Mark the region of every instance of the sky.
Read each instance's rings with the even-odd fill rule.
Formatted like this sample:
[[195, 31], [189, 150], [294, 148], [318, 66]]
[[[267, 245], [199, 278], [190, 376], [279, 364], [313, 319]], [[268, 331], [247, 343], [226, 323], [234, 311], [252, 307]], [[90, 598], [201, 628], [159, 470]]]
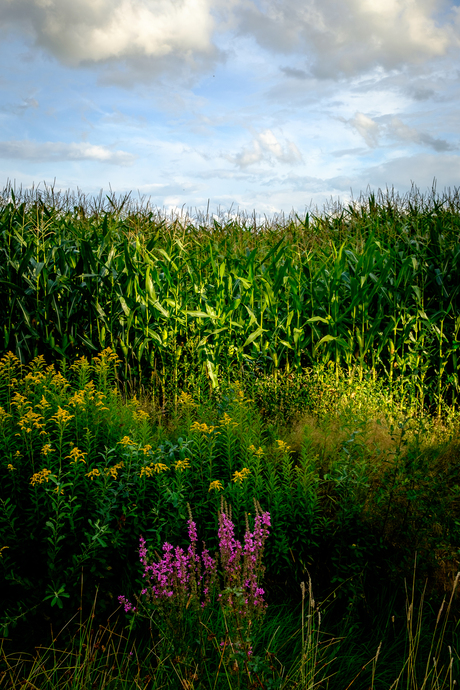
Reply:
[[166, 209], [236, 209], [268, 215], [295, 212], [336, 199], [345, 203], [367, 191], [393, 189], [403, 195], [415, 184], [421, 192], [460, 187], [460, 0], [184, 0], [0, 0], [0, 184], [9, 181], [25, 188], [46, 183], [62, 190], [79, 190], [92, 196], [102, 190], [148, 197], [153, 205]]

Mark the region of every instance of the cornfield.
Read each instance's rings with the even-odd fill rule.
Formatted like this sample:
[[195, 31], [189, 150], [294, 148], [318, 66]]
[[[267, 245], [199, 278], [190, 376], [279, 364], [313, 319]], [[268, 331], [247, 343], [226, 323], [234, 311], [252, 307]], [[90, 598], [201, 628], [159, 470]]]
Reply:
[[235, 372], [264, 373], [279, 377], [293, 374], [319, 364], [360, 377], [385, 378], [392, 393], [407, 397], [407, 402], [441, 415], [448, 406], [455, 409], [459, 390], [458, 357], [460, 318], [460, 234], [459, 191], [425, 199], [414, 189], [403, 199], [387, 190], [320, 214], [293, 215], [270, 220], [231, 214], [210, 217], [168, 216], [141, 200], [135, 204], [129, 196], [91, 199], [49, 190], [16, 191], [8, 184], [0, 197], [0, 357], [11, 350], [23, 363], [39, 355], [65, 363], [110, 348], [123, 360], [116, 375], [123, 386], [150, 383], [165, 403], [169, 382], [176, 406], [178, 385], [186, 391], [201, 381], [214, 390]]

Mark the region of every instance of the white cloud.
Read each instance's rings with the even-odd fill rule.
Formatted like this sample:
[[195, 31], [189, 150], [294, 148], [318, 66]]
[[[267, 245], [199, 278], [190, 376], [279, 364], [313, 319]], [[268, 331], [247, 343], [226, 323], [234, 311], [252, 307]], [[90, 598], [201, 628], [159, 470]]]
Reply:
[[355, 117], [349, 120], [349, 124], [363, 137], [367, 145], [371, 148], [377, 147], [379, 142], [378, 140], [381, 133], [381, 126], [371, 118], [360, 112], [357, 112]]
[[335, 79], [363, 74], [378, 66], [388, 70], [400, 69], [409, 64], [420, 64], [430, 59], [446, 55], [449, 49], [460, 47], [460, 11], [447, 0], [300, 0], [0, 0], [0, 25], [25, 31], [41, 47], [65, 64], [73, 66], [98, 64], [116, 61], [125, 63], [125, 70], [118, 73], [112, 67], [107, 73], [107, 82], [127, 85], [138, 75], [141, 81], [165, 71], [177, 72], [184, 68], [200, 72], [210, 69], [225, 53], [218, 48], [218, 35], [227, 34], [229, 50], [233, 50], [235, 34], [250, 36], [268, 52], [303, 55], [307, 64], [280, 67], [288, 77], [303, 80], [310, 74], [320, 79]]
[[[361, 112], [357, 112], [354, 118], [346, 120], [345, 118], [339, 117], [337, 119], [347, 123], [361, 135], [369, 148], [376, 148], [379, 144], [379, 139], [382, 135], [386, 135], [389, 139], [407, 143], [413, 143], [424, 146], [427, 146], [439, 152], [454, 150], [458, 148], [458, 146], [453, 145], [443, 139], [436, 138], [429, 134], [419, 131], [415, 128], [407, 126], [398, 116], [392, 116], [388, 118], [384, 116], [378, 118], [383, 122], [379, 123], [370, 117]], [[344, 153], [346, 152], [335, 152], [336, 156]]]
[[9, 159], [18, 159], [32, 161], [81, 161], [86, 160], [125, 166], [133, 165], [135, 157], [131, 154], [121, 150], [113, 151], [107, 147], [100, 145], [93, 145], [85, 143], [43, 142], [39, 143], [26, 140], [12, 140], [10, 141], [0, 141], [0, 158]]
[[302, 162], [302, 155], [294, 142], [285, 139], [281, 143], [270, 129], [266, 129], [256, 135], [248, 146], [242, 148], [240, 152], [235, 155], [223, 155], [226, 159], [233, 163], [238, 167], [243, 169], [253, 165], [265, 163], [274, 164], [275, 162], [293, 165], [298, 164]]
[[65, 64], [76, 66], [84, 63], [145, 56], [156, 59], [161, 59], [168, 55], [181, 56], [186, 61], [192, 60], [194, 53], [215, 56], [216, 50], [211, 40], [215, 22], [211, 12], [211, 0], [0, 0], [0, 20], [3, 25], [22, 27], [34, 37], [36, 44], [50, 52]]
[[458, 147], [448, 143], [446, 140], [434, 138], [432, 135], [421, 132], [414, 128], [408, 126], [397, 117], [392, 117], [390, 121], [387, 125], [387, 131], [388, 135], [402, 141], [411, 142], [421, 145], [425, 145], [439, 152], [445, 151], [454, 150]]
[[[428, 59], [445, 55], [450, 46], [459, 47], [459, 34], [453, 9], [454, 21], [439, 25], [434, 15], [446, 7], [446, 0], [339, 0], [260, 0], [250, 3], [242, 3], [238, 10], [240, 17], [240, 32], [254, 36], [259, 44], [267, 50], [287, 53], [305, 53], [311, 62], [310, 69], [312, 74], [321, 79], [348, 77], [364, 73], [377, 66], [381, 66], [388, 70], [401, 68], [408, 64], [417, 64]], [[284, 67], [284, 71], [291, 77], [303, 78], [302, 70]]]

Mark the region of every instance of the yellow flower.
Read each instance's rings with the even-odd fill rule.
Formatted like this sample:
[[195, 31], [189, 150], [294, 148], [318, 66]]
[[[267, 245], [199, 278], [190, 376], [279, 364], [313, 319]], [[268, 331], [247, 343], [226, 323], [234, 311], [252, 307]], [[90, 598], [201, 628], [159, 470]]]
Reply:
[[234, 473], [232, 481], [241, 485], [244, 480], [251, 474], [251, 472], [248, 468], [244, 468], [239, 472], [237, 471]]
[[75, 464], [79, 461], [85, 463], [86, 463], [85, 457], [88, 453], [80, 451], [77, 447], [73, 447], [69, 455], [65, 457], [70, 459], [71, 460], [70, 464]]
[[44, 410], [48, 407], [50, 407], [50, 403], [47, 402], [43, 394], [42, 397], [41, 402], [36, 405], [37, 408]]
[[217, 427], [216, 426], [212, 426], [208, 427], [206, 423], [201, 424], [198, 422], [194, 422], [191, 426], [191, 430], [195, 431], [199, 431], [205, 433], [211, 434]]
[[217, 480], [211, 482], [209, 487], [208, 492], [212, 490], [220, 491], [223, 490], [223, 486], [221, 482], [222, 481]]
[[235, 382], [234, 387], [236, 395], [236, 401], [238, 405], [241, 405], [246, 402], [247, 403], [254, 402], [252, 399], [246, 398], [243, 390], [242, 389], [242, 385], [239, 381]]
[[54, 452], [54, 449], [52, 449], [50, 444], [47, 444], [42, 448], [41, 453], [42, 454], [46, 457], [50, 452]]
[[10, 462], [7, 466], [8, 471], [10, 471], [11, 472], [16, 470], [16, 469]]
[[110, 363], [111, 363], [117, 366], [121, 363], [121, 359], [115, 354], [109, 346], [100, 353], [100, 357], [93, 357], [92, 360], [95, 369], [103, 367]]
[[64, 493], [64, 489], [59, 490], [60, 487], [58, 486], [54, 489], [54, 493], [60, 493], [62, 496]]
[[228, 427], [233, 426], [237, 426], [238, 424], [237, 422], [233, 422], [230, 416], [226, 413], [224, 413], [224, 415], [221, 421], [220, 420], [220, 425]]
[[10, 351], [0, 360], [0, 371], [15, 367], [21, 364], [19, 358]]
[[174, 465], [176, 471], [180, 471], [181, 472], [190, 467], [189, 458], [185, 458], [184, 460], [178, 460]]
[[37, 355], [32, 361], [29, 365], [29, 368], [31, 371], [36, 370], [40, 371], [46, 364], [44, 357], [44, 355]]
[[124, 464], [122, 460], [121, 462], [111, 467], [106, 467], [104, 471], [105, 471], [106, 476], [111, 475], [113, 479], [117, 479], [118, 477], [118, 471], [123, 468]]
[[290, 448], [290, 446], [285, 443], [285, 442], [281, 440], [277, 440], [276, 442], [278, 443], [278, 450], [280, 450], [282, 452], [289, 452]]
[[98, 468], [95, 468], [85, 475], [91, 479], [91, 481], [96, 477], [102, 476]]
[[18, 425], [20, 426], [21, 430], [27, 433], [32, 433], [33, 428], [40, 429], [44, 429], [44, 418], [40, 415], [37, 414], [30, 409], [29, 409], [25, 415], [19, 420]]
[[60, 372], [58, 372], [58, 373], [54, 375], [51, 381], [51, 385], [62, 390], [62, 391], [66, 389], [70, 384]]
[[0, 548], [0, 558], [3, 558], [3, 554], [2, 551], [10, 547], [6, 546], [4, 546]]
[[34, 373], [30, 372], [24, 378], [24, 382], [27, 384], [32, 384], [33, 386], [37, 386], [46, 378], [45, 376], [42, 372], [38, 372]]
[[7, 413], [3, 407], [0, 407], [0, 424], [9, 417], [11, 417], [11, 415]]
[[106, 407], [100, 407], [104, 405], [105, 395], [101, 392], [97, 391], [99, 392], [96, 392], [96, 397], [99, 399], [95, 402], [95, 406], [100, 408], [100, 411], [104, 410], [108, 410], [108, 408]]
[[154, 471], [157, 473], [161, 473], [161, 472], [169, 470], [168, 466], [162, 463], [157, 463], [153, 465]]
[[249, 449], [252, 453], [258, 457], [260, 457], [264, 455], [264, 452], [262, 448], [260, 447], [256, 450], [255, 446], [252, 444], [249, 448]]
[[142, 423], [143, 422], [147, 422], [149, 418], [149, 414], [143, 410], [139, 410], [141, 411], [133, 412], [133, 418]]
[[81, 357], [75, 361], [75, 363], [70, 366], [70, 369], [78, 371], [81, 369], [84, 371], [88, 370], [90, 367], [90, 365], [87, 359], [83, 356]]
[[178, 404], [185, 407], [198, 407], [198, 406], [194, 401], [191, 395], [185, 392], [181, 392], [181, 393], [178, 399]]
[[141, 468], [140, 477], [141, 479], [145, 474], [145, 476], [150, 477], [154, 475], [155, 469], [151, 466], [145, 466]]
[[118, 442], [118, 444], [122, 444], [124, 446], [134, 446], [137, 444], [128, 437], [130, 436], [124, 436], [121, 441]]
[[73, 407], [80, 407], [84, 408], [85, 406], [85, 393], [84, 389], [79, 391], [75, 392], [73, 396], [69, 399], [68, 404]]
[[146, 455], [147, 455], [152, 448], [153, 447], [149, 444], [148, 444], [142, 449], [145, 456]]
[[74, 416], [75, 415], [70, 415], [69, 411], [62, 409], [59, 405], [58, 407], [58, 411], [50, 418], [53, 420], [60, 426], [62, 425], [66, 425]]
[[17, 392], [16, 392], [13, 397], [11, 404], [16, 406], [22, 410], [23, 407], [31, 407], [31, 403], [29, 402], [25, 396], [23, 396]]
[[39, 472], [34, 474], [31, 478], [30, 484], [34, 485], [38, 483], [38, 484], [42, 484], [44, 482], [48, 483], [49, 479], [50, 474], [51, 476], [51, 471], [45, 468]]

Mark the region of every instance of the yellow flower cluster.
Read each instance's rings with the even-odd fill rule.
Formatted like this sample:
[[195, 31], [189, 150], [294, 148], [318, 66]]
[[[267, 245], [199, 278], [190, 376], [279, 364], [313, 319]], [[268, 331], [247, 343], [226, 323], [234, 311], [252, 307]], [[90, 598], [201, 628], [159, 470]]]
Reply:
[[238, 426], [238, 422], [233, 422], [230, 416], [226, 413], [225, 412], [222, 419], [220, 422], [220, 426], [225, 426], [229, 428], [229, 427], [234, 426]]
[[70, 384], [61, 373], [62, 372], [58, 372], [58, 373], [54, 375], [51, 381], [51, 385], [56, 388], [60, 390], [60, 392], [64, 392], [66, 388], [70, 386]]
[[20, 415], [22, 415], [26, 413], [28, 409], [32, 407], [31, 403], [27, 399], [27, 398], [16, 391], [13, 396], [11, 403], [12, 406], [16, 406]]
[[36, 387], [41, 384], [46, 377], [42, 372], [38, 371], [39, 372], [29, 372], [24, 378], [24, 383], [28, 386]]
[[143, 410], [133, 411], [133, 419], [138, 421], [139, 422], [147, 422], [149, 418], [149, 414]]
[[63, 409], [58, 405], [58, 410], [51, 418], [51, 420], [55, 421], [58, 426], [65, 426], [70, 420], [74, 418], [74, 415], [71, 415], [68, 411]]
[[281, 452], [286, 453], [290, 451], [291, 447], [281, 440], [277, 440], [278, 448]]
[[250, 451], [255, 455], [258, 457], [262, 457], [264, 454], [264, 452], [262, 448], [260, 446], [257, 450], [253, 444], [252, 443], [248, 450]]
[[175, 470], [181, 472], [189, 468], [190, 468], [189, 458], [185, 458], [184, 460], [178, 460], [174, 465]]
[[51, 444], [45, 444], [42, 449], [41, 452], [45, 457], [51, 452], [54, 452], [54, 450], [51, 446]]
[[80, 390], [76, 392], [75, 392], [73, 396], [69, 399], [68, 404], [73, 407], [76, 408], [85, 408], [85, 392], [84, 390]]
[[70, 366], [70, 369], [79, 372], [80, 370], [85, 371], [87, 371], [92, 368], [88, 361], [84, 356], [81, 356], [80, 358], [75, 361], [75, 363]]
[[8, 418], [12, 416], [6, 412], [4, 408], [0, 406], [0, 425]]
[[223, 486], [221, 482], [221, 481], [216, 480], [211, 482], [209, 487], [208, 492], [212, 490], [220, 491], [223, 490]]
[[95, 372], [96, 370], [106, 368], [110, 363], [117, 367], [122, 361], [109, 346], [100, 353], [100, 357], [93, 357], [92, 361]]
[[35, 406], [43, 411], [47, 410], [45, 409], [51, 406], [50, 405], [45, 398], [43, 394], [40, 402]]
[[215, 426], [209, 426], [205, 423], [201, 424], [198, 422], [194, 422], [191, 426], [191, 430], [194, 431], [199, 431], [199, 432], [211, 434], [217, 427]]
[[73, 447], [70, 453], [65, 459], [70, 458], [70, 464], [75, 464], [80, 461], [81, 462], [86, 463], [85, 457], [88, 453], [80, 451], [77, 447]]
[[20, 362], [19, 358], [10, 351], [0, 360], [0, 376], [5, 376], [6, 373], [8, 373], [8, 369], [14, 369], [20, 366]]
[[178, 404], [183, 407], [188, 408], [198, 407], [198, 406], [194, 401], [191, 395], [185, 392], [181, 392], [180, 396], [178, 398]]
[[253, 402], [253, 399], [245, 398], [245, 395], [240, 382], [235, 382], [234, 386], [236, 390], [236, 399], [238, 404], [240, 405], [244, 403], [244, 402], [248, 403]]
[[107, 467], [104, 469], [106, 477], [107, 476], [112, 476], [112, 478], [116, 480], [118, 477], [118, 471], [122, 469], [124, 467], [124, 463], [122, 460], [121, 462], [111, 467]]
[[234, 473], [232, 481], [241, 485], [246, 478], [251, 474], [251, 471], [247, 468], [243, 468], [240, 472], [237, 471]]
[[150, 477], [154, 475], [155, 473], [159, 474], [170, 469], [164, 463], [160, 463], [152, 463], [148, 466], [141, 467], [140, 479], [144, 476]]
[[98, 477], [102, 475], [101, 474], [98, 468], [95, 468], [88, 473], [85, 476], [89, 477], [91, 480], [92, 481], [93, 479]]
[[[27, 433], [31, 433], [34, 428], [43, 431], [40, 431], [41, 434], [45, 434], [44, 427], [44, 418], [40, 415], [36, 413], [29, 409], [23, 417], [18, 421], [18, 425], [23, 432]], [[16, 436], [20, 436], [20, 434], [16, 434]]]
[[43, 482], [47, 482], [47, 484], [49, 480], [49, 476], [53, 473], [48, 469], [44, 468], [39, 472], [34, 474], [31, 478], [30, 484], [34, 485], [38, 483], [38, 484], [42, 484]]
[[94, 405], [102, 410], [108, 410], [108, 408], [104, 407], [105, 395], [101, 392], [95, 390], [95, 385], [93, 381], [89, 381], [82, 390], [77, 391], [69, 400], [69, 405], [76, 408], [80, 408], [84, 410], [88, 402], [94, 402]]
[[7, 466], [8, 471], [10, 471], [11, 472], [16, 470], [16, 469], [10, 462]]
[[117, 443], [126, 447], [127, 446], [136, 446], [136, 443], [129, 438], [129, 436], [125, 436]]

